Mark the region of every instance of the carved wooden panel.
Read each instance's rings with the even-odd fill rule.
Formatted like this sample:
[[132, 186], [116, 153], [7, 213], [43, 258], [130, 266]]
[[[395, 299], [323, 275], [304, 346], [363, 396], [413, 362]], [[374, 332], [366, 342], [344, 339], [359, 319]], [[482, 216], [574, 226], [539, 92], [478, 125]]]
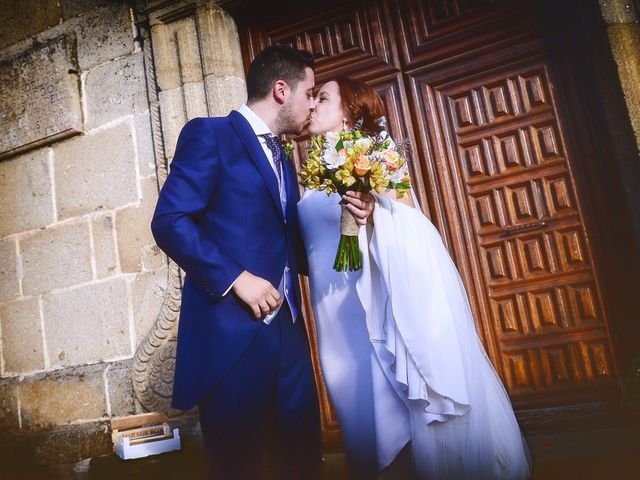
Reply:
[[518, 31], [518, 15], [523, 11], [519, 7], [522, 2], [517, 0], [399, 0], [395, 5], [399, 27], [402, 31], [403, 62], [409, 67], [422, 65], [452, 56], [456, 54], [486, 45], [502, 39], [513, 31]]
[[604, 308], [572, 172], [574, 158], [569, 155], [554, 97], [554, 85], [551, 72], [542, 57], [524, 61], [513, 51], [513, 59], [505, 64], [493, 65], [491, 55], [486, 57], [486, 72], [466, 77], [462, 69], [450, 68], [450, 77], [419, 73], [412, 79], [424, 123], [438, 125], [424, 141], [443, 155], [435, 160], [439, 177], [451, 194], [442, 200], [446, 210], [461, 213], [451, 219], [463, 225], [457, 237], [458, 264], [468, 265], [467, 281], [475, 286], [477, 319], [495, 365], [500, 369], [512, 398], [522, 405], [539, 406], [569, 401], [587, 390], [614, 388], [615, 370]]
[[328, 78], [338, 75], [363, 73], [370, 76], [396, 71], [397, 61], [386, 19], [383, 4], [377, 1], [372, 2], [359, 2], [344, 7], [323, 9], [319, 7], [315, 15], [305, 15], [285, 21], [281, 18], [264, 25], [259, 29], [245, 29], [242, 36], [246, 39], [243, 43], [245, 66], [262, 49], [271, 44], [285, 44], [310, 51], [316, 61], [316, 82], [324, 82]]

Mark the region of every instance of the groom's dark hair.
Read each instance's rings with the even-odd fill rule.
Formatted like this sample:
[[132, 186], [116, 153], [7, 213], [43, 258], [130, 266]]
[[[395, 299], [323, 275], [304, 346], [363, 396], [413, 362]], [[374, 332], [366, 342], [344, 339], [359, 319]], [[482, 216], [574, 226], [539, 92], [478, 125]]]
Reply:
[[266, 48], [259, 53], [251, 63], [247, 76], [247, 83], [248, 101], [263, 99], [268, 95], [276, 81], [283, 80], [294, 90], [299, 82], [304, 79], [306, 67], [314, 69], [314, 62], [312, 54], [307, 51], [295, 49], [289, 46], [281, 45], [275, 45]]

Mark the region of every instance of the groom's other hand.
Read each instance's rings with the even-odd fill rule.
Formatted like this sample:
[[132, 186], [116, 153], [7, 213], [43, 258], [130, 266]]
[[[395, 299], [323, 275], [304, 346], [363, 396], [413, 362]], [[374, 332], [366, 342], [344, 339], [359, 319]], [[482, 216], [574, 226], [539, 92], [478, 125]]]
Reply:
[[280, 294], [269, 281], [245, 271], [238, 278], [233, 285], [232, 290], [238, 298], [244, 302], [252, 311], [256, 319], [258, 319], [266, 315], [271, 311], [276, 309], [280, 301]]
[[348, 191], [342, 198], [346, 204], [347, 209], [352, 213], [356, 221], [360, 225], [365, 225], [367, 222], [372, 223], [372, 217], [371, 215], [374, 209], [375, 203], [373, 196], [369, 193], [365, 193]]

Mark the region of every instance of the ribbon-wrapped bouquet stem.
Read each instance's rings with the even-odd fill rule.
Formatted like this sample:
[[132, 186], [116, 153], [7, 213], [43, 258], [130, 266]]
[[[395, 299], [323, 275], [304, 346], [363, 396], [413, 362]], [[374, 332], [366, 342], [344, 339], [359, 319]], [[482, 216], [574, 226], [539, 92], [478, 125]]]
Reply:
[[[361, 131], [357, 123], [353, 129], [313, 136], [307, 151], [308, 158], [302, 165], [300, 175], [300, 183], [309, 189], [344, 195], [348, 191], [368, 193], [372, 191], [380, 193], [386, 190], [395, 190], [398, 199], [406, 195], [411, 187], [411, 182], [406, 157], [406, 142], [401, 145], [394, 142], [384, 130], [374, 137]], [[361, 255], [358, 243], [359, 224], [342, 202], [341, 235], [333, 267], [337, 271], [355, 271], [361, 269]]]

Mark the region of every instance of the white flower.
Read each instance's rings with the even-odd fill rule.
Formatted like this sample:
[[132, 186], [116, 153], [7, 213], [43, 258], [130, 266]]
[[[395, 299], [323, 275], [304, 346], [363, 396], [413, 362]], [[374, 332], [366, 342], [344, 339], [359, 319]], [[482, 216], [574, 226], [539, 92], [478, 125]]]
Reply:
[[368, 150], [373, 143], [373, 139], [370, 137], [364, 137], [359, 139], [358, 138], [355, 142], [355, 147], [364, 146]]
[[401, 183], [403, 178], [404, 177], [406, 172], [402, 171], [405, 169], [399, 169], [390, 174], [387, 170], [387, 174], [389, 181], [395, 183], [393, 184]]
[[326, 143], [332, 147], [335, 147], [338, 142], [340, 139], [340, 133], [338, 132], [326, 132], [325, 137]]
[[342, 155], [336, 150], [334, 146], [326, 145], [323, 154], [322, 158], [325, 165], [331, 170], [336, 169], [345, 163], [346, 157]]

